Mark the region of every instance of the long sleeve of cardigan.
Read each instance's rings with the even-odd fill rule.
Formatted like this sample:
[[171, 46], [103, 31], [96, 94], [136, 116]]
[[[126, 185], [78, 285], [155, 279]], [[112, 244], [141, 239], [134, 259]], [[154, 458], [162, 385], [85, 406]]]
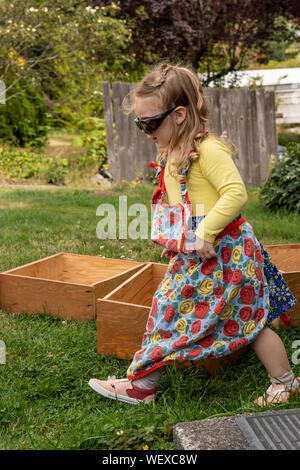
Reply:
[[248, 199], [247, 191], [239, 172], [235, 164], [232, 159], [231, 154], [223, 144], [208, 140], [201, 145], [201, 152], [198, 160], [203, 177], [215, 188], [220, 197], [206, 215], [206, 216], [198, 225], [196, 231], [196, 235], [206, 241], [213, 243], [215, 238], [241, 211], [246, 204]]

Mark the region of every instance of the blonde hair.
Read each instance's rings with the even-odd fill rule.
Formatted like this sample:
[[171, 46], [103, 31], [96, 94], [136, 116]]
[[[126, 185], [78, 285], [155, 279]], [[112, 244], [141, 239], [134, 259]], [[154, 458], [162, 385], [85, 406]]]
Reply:
[[[209, 110], [205, 99], [203, 95], [203, 88], [196, 74], [191, 68], [167, 63], [160, 63], [154, 67], [126, 97], [123, 103], [123, 110], [128, 113], [134, 110], [135, 98], [157, 97], [161, 105], [161, 110], [164, 111], [176, 106], [186, 106], [186, 117], [180, 127], [176, 128], [174, 115], [170, 115], [173, 128], [172, 137], [167, 150], [171, 153], [176, 146], [179, 150], [177, 158], [174, 162], [177, 173], [171, 175], [180, 180], [181, 176], [179, 170], [184, 167], [189, 159], [193, 161], [198, 159], [200, 155], [200, 144], [209, 136], [214, 135], [203, 127], [208, 120], [209, 116]], [[156, 162], [159, 164], [165, 154], [166, 148], [157, 155]], [[214, 136], [219, 140], [229, 147], [221, 138]], [[195, 152], [190, 153], [191, 146], [195, 148]]]

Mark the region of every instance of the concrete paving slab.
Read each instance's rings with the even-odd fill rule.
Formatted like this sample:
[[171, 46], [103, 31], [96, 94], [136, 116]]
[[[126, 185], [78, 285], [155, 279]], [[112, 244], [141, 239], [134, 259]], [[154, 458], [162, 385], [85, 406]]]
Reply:
[[[236, 418], [254, 416], [272, 416], [272, 414], [286, 414], [287, 410], [273, 410], [264, 412], [243, 414], [221, 417], [204, 419], [199, 421], [185, 422], [176, 424], [173, 429], [173, 435], [175, 446], [177, 450], [252, 450], [246, 438], [242, 432], [237, 422]], [[293, 410], [298, 413], [299, 409]]]

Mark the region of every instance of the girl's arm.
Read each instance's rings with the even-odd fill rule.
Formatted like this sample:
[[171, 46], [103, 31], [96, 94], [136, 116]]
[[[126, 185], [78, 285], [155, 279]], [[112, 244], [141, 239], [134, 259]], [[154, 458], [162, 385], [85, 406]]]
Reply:
[[199, 224], [196, 230], [197, 237], [209, 243], [213, 243], [217, 235], [240, 214], [247, 202], [248, 198], [247, 192], [244, 183], [227, 147], [217, 140], [209, 139], [201, 144], [201, 151], [199, 159], [200, 168], [203, 175], [217, 191], [220, 196], [216, 203], [209, 211], [204, 219]]

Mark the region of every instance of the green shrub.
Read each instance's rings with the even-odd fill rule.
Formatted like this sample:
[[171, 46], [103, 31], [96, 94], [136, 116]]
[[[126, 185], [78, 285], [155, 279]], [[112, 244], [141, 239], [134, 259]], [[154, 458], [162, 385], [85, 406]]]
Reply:
[[263, 205], [264, 206], [272, 210], [283, 209], [289, 212], [300, 213], [300, 144], [295, 143], [287, 144], [287, 150], [279, 161], [276, 162], [263, 186], [260, 187], [259, 198]]
[[43, 164], [43, 157], [35, 152], [26, 150], [27, 151], [22, 151], [18, 149], [8, 148], [4, 148], [0, 147], [0, 172], [4, 175], [7, 180], [14, 182], [20, 182], [38, 175], [41, 171]]
[[[29, 146], [38, 147], [43, 144], [48, 131], [48, 118], [47, 109], [43, 102], [39, 93], [21, 80], [16, 85], [7, 92], [7, 103], [0, 105], [0, 140], [5, 143], [22, 146]], [[14, 94], [18, 94], [13, 98], [8, 98]], [[5, 84], [8, 88], [9, 83]]]
[[278, 134], [278, 144], [283, 146], [287, 146], [287, 144], [294, 142], [299, 143], [300, 145], [300, 134], [298, 134], [290, 132], [285, 132]]
[[73, 145], [87, 147], [87, 154], [77, 157], [75, 164], [80, 168], [94, 165], [107, 164], [107, 159], [106, 136], [104, 119], [96, 119], [98, 120], [93, 122], [97, 124], [97, 129], [92, 131], [83, 133], [73, 141]]
[[65, 183], [65, 178], [67, 174], [67, 167], [69, 163], [67, 159], [58, 160], [56, 159], [50, 159], [48, 168], [46, 173], [46, 177], [47, 183], [55, 184], [56, 185], [64, 185]]

